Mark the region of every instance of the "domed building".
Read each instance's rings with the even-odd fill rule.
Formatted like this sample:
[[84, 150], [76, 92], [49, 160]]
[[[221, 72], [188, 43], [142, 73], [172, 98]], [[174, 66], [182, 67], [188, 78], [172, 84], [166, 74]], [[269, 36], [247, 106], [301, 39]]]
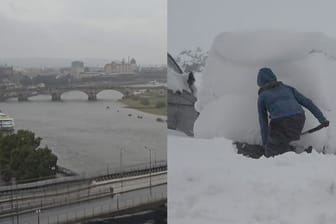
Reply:
[[120, 61], [113, 61], [109, 64], [107, 64], [104, 66], [104, 70], [106, 74], [134, 74], [137, 67], [136, 62], [137, 61], [133, 58], [127, 62], [123, 59]]

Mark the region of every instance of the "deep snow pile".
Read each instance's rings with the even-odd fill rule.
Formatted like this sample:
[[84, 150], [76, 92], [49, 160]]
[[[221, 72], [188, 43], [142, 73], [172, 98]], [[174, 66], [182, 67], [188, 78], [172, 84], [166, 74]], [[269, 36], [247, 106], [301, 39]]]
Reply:
[[[296, 88], [302, 93], [313, 100], [331, 122], [331, 126], [312, 135], [308, 135], [301, 139], [299, 144], [304, 146], [311, 145], [321, 151], [324, 146], [326, 152], [336, 152], [336, 130], [333, 125], [336, 121], [336, 102], [333, 98], [336, 94], [336, 90], [334, 86], [336, 82], [336, 41], [320, 33], [302, 33], [275, 31], [258, 31], [252, 32], [223, 33], [216, 37], [210, 50], [203, 78], [202, 85], [198, 93], [198, 101], [195, 108], [201, 113], [195, 124], [195, 135], [199, 137], [225, 137], [229, 139], [258, 143], [261, 141], [257, 114], [257, 93], [258, 89], [256, 81], [258, 70], [262, 67], [270, 67], [277, 76], [279, 80]], [[310, 113], [306, 112], [307, 121], [304, 129], [315, 127], [319, 123]]]
[[288, 153], [271, 159], [262, 158], [257, 160], [246, 158], [236, 153], [231, 141], [223, 138], [207, 139], [198, 139], [173, 135], [171, 131], [168, 140], [168, 160], [169, 164], [168, 183], [168, 192], [169, 196], [168, 205], [168, 223], [181, 224], [211, 224], [215, 223], [246, 224], [296, 224], [300, 223], [311, 224], [334, 224], [336, 219], [336, 178], [335, 174], [336, 166], [336, 156], [320, 154], [315, 151], [311, 154], [302, 154]]

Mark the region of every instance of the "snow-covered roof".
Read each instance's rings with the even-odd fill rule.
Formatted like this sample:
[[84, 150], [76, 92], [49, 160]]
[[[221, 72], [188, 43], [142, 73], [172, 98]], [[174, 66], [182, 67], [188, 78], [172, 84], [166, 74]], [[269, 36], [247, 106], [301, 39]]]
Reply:
[[191, 92], [191, 91], [187, 83], [188, 75], [186, 74], [180, 74], [174, 71], [172, 68], [168, 67], [167, 79], [168, 89], [173, 90], [171, 91], [176, 92], [178, 91], [183, 92], [183, 90], [188, 91], [186, 92]]
[[191, 91], [187, 82], [188, 80], [188, 75], [183, 72], [181, 68], [176, 62], [171, 55], [168, 54], [168, 62], [167, 79], [168, 89], [173, 91], [174, 93], [179, 91], [180, 92], [182, 93], [184, 90], [188, 92], [192, 92]]

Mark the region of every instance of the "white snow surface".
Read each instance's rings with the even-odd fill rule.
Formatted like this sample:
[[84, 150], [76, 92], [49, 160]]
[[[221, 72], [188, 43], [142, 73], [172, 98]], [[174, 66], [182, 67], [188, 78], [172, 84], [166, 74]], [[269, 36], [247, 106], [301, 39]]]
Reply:
[[176, 135], [170, 131], [168, 138], [168, 160], [169, 164], [168, 181], [168, 192], [169, 196], [168, 203], [168, 223], [181, 224], [299, 224], [334, 224], [336, 219], [336, 178], [335, 174], [336, 166], [336, 155], [322, 154], [315, 151], [311, 154], [296, 154], [292, 152], [273, 158], [250, 159], [237, 154], [230, 140], [224, 138], [204, 139], [198, 139]]
[[[220, 137], [252, 143], [261, 143], [257, 111], [257, 74], [259, 69], [263, 67], [270, 67], [276, 75], [279, 80], [296, 88], [307, 97], [312, 99], [331, 123], [330, 127], [302, 138], [298, 144], [305, 146], [311, 145], [320, 151], [324, 148], [325, 152], [336, 152], [336, 130], [333, 125], [336, 121], [336, 102], [333, 98], [336, 94], [335, 84], [336, 80], [336, 41], [320, 33], [304, 33], [280, 31], [256, 31], [250, 32], [222, 33], [216, 37], [210, 50], [202, 80], [202, 84], [198, 89], [198, 100], [195, 108], [201, 113], [194, 126], [195, 136], [205, 138]], [[318, 126], [318, 121], [306, 110], [306, 124], [304, 130]]]

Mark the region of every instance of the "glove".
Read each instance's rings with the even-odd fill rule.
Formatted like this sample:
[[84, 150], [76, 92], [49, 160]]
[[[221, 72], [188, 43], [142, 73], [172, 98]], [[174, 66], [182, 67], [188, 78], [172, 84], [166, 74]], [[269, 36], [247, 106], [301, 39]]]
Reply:
[[324, 127], [328, 127], [330, 122], [327, 120], [326, 120], [320, 124]]

